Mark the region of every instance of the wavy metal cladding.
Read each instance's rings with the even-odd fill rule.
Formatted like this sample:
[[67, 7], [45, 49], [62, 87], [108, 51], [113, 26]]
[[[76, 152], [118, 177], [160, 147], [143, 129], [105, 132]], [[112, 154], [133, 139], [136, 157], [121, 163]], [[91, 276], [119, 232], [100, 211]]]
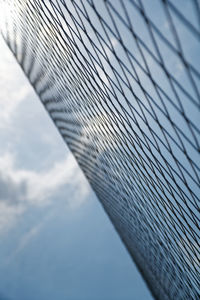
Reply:
[[198, 1], [151, 1], [133, 0], [115, 1], [85, 0], [79, 1], [15, 0], [5, 1], [1, 0], [1, 30], [6, 41], [81, 167], [129, 251], [156, 299], [199, 299], [200, 283], [200, 227], [200, 104], [200, 9]]

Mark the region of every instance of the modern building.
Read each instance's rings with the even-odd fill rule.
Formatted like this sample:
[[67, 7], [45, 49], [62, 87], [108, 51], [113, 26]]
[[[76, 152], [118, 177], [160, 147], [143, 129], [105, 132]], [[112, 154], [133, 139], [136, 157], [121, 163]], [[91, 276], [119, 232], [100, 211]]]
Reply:
[[17, 0], [5, 1], [1, 0], [1, 31], [6, 42], [12, 51], [76, 159], [139, 269], [156, 299], [199, 299], [200, 295], [200, 132], [200, 8], [198, 1], [179, 1], [105, 0], [68, 1], [60, 0], [35, 0], [23, 1]]

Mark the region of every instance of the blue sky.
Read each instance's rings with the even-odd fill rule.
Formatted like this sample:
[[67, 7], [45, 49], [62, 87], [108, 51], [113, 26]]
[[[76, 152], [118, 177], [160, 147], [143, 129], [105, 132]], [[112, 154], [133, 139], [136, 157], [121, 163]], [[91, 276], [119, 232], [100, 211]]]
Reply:
[[147, 300], [152, 298], [146, 286], [113, 227], [72, 156], [65, 145], [52, 122], [39, 101], [22, 72], [4, 43], [0, 40], [1, 51], [0, 56], [0, 116], [1, 120], [0, 129], [0, 272], [0, 300], [12, 300], [16, 299], [25, 300], [65, 299], [74, 300], [93, 299], [114, 300], [143, 299]]

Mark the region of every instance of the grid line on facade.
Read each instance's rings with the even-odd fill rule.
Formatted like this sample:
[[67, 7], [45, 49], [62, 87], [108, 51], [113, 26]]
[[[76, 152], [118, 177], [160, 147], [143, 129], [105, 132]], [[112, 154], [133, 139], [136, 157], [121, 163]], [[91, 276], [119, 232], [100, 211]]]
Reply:
[[3, 14], [1, 22], [1, 31], [5, 40], [15, 56], [64, 139], [70, 148], [138, 267], [156, 299], [199, 299], [200, 250], [200, 213], [199, 199], [200, 191], [200, 71], [200, 9], [198, 0], [184, 1], [156, 0], [152, 1], [132, 0], [84, 0], [51, 0], [7, 1], [1, 0]]

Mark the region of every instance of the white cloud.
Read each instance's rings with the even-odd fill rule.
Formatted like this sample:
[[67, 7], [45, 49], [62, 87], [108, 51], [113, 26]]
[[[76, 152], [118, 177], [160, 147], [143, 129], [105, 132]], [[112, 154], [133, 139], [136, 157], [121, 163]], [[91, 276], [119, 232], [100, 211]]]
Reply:
[[0, 98], [0, 129], [5, 128], [10, 122], [19, 104], [26, 100], [29, 95], [32, 91], [32, 87], [25, 82], [24, 78], [16, 73], [16, 70], [20, 71], [20, 67], [16, 63], [14, 56], [12, 56], [7, 47], [1, 36], [0, 37], [0, 47], [1, 51], [0, 52], [0, 93], [1, 91]]
[[25, 210], [25, 206], [23, 204], [19, 205], [15, 205], [13, 206], [9, 205], [5, 202], [0, 201], [0, 233], [6, 233], [14, 224], [17, 219], [17, 218], [23, 214]]
[[76, 191], [72, 198], [68, 198], [66, 202], [69, 207], [76, 208], [80, 206], [85, 200], [89, 191], [89, 186], [81, 173], [75, 160], [70, 153], [67, 155], [64, 160], [57, 162], [48, 169], [37, 172], [32, 170], [18, 169], [15, 166], [15, 160], [13, 155], [7, 153], [0, 158], [0, 175], [3, 174], [0, 178], [0, 187], [2, 186], [0, 197], [0, 232], [9, 229], [16, 221], [18, 217], [26, 211], [29, 206], [42, 206], [51, 204], [53, 198], [61, 187], [65, 185], [70, 184]]
[[33, 238], [39, 234], [41, 230], [48, 218], [46, 218], [41, 221], [41, 222], [36, 224], [35, 226], [30, 228], [24, 235], [22, 235], [16, 247], [6, 259], [5, 258], [4, 265], [9, 264], [11, 263], [13, 259], [15, 259], [18, 254], [24, 249]]

